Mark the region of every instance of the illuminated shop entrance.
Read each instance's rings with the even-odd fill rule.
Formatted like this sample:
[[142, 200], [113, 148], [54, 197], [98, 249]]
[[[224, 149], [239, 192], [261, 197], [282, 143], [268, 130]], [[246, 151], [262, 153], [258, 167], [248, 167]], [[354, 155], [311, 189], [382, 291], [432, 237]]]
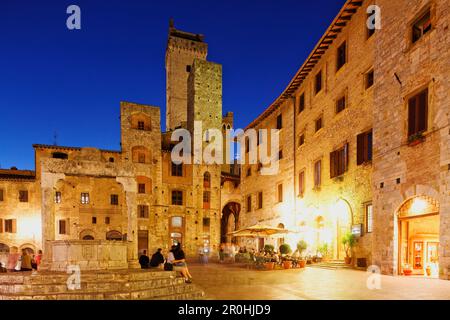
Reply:
[[399, 266], [399, 274], [406, 275], [412, 275], [436, 278], [439, 276], [438, 254], [439, 246], [439, 227], [440, 223], [439, 212], [439, 206], [436, 200], [425, 196], [419, 196], [408, 200], [401, 207], [398, 212]]

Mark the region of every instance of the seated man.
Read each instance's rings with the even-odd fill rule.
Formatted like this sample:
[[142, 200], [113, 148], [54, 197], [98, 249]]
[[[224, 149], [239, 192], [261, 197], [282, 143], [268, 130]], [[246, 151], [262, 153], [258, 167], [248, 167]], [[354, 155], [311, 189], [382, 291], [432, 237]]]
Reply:
[[139, 258], [139, 264], [140, 264], [142, 269], [144, 269], [148, 268], [149, 264], [149, 257], [147, 256], [147, 252], [148, 251], [144, 250], [142, 255]]
[[162, 255], [162, 250], [160, 247], [152, 256], [151, 260], [150, 261], [150, 267], [161, 268], [164, 264], [165, 260], [163, 254]]

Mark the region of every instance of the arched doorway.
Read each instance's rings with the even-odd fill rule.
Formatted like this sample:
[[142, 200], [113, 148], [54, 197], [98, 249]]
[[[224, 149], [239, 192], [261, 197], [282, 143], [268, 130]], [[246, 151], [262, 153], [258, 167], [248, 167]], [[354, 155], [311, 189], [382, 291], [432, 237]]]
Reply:
[[345, 248], [346, 247], [342, 244], [342, 240], [347, 233], [351, 232], [352, 220], [352, 214], [351, 209], [347, 201], [343, 200], [344, 199], [339, 199], [334, 208], [334, 213], [336, 217], [336, 258], [342, 260], [346, 257]]
[[229, 233], [237, 230], [239, 223], [240, 204], [236, 202], [230, 202], [222, 209], [221, 230], [221, 243], [226, 243], [231, 242], [236, 243], [236, 238], [226, 235]]
[[414, 275], [433, 277], [437, 278], [439, 275], [439, 241], [440, 227], [439, 204], [436, 200], [428, 196], [415, 196], [404, 202], [397, 211], [398, 231], [398, 268], [399, 274], [403, 274], [410, 273]]

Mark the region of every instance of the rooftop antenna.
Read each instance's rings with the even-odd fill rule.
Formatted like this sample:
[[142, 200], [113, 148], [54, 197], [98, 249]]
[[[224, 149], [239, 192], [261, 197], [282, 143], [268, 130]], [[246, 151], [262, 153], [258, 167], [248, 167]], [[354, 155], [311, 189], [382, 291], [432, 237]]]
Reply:
[[54, 140], [53, 145], [56, 146], [58, 145], [57, 141], [58, 137], [58, 134], [56, 130], [54, 133], [54, 138], [53, 136]]

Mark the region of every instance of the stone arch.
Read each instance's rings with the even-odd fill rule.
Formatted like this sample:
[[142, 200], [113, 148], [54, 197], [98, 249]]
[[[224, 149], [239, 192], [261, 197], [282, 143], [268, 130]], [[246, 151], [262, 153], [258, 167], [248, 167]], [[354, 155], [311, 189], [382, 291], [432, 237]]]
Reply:
[[[227, 235], [230, 232], [237, 231], [239, 224], [239, 216], [241, 208], [241, 204], [237, 202], [233, 202], [229, 201], [224, 207], [222, 211], [221, 226], [221, 242], [224, 243], [230, 242], [229, 240], [234, 243], [236, 242], [236, 238], [231, 237]], [[234, 219], [233, 224], [234, 222], [234, 230], [229, 230], [230, 218]]]
[[116, 230], [111, 230], [106, 233], [106, 240], [115, 241], [121, 241], [123, 240], [123, 236], [122, 233]]
[[11, 252], [10, 251], [10, 246], [4, 243], [0, 243], [0, 254], [7, 253]]
[[140, 113], [135, 113], [131, 115], [130, 120], [131, 128], [134, 129], [146, 131], [150, 131], [152, 129], [151, 126], [151, 117], [145, 113], [139, 112]]
[[95, 238], [95, 234], [93, 230], [89, 229], [85, 229], [80, 232], [79, 237], [80, 240], [94, 240]]
[[344, 259], [345, 255], [345, 248], [342, 242], [342, 238], [349, 232], [351, 232], [351, 228], [353, 223], [353, 212], [352, 208], [350, 204], [347, 200], [343, 198], [339, 198], [336, 203], [333, 207], [335, 211], [333, 212], [336, 217], [336, 246], [335, 244], [337, 259]]
[[30, 243], [25, 243], [20, 246], [20, 252], [25, 249], [26, 250], [27, 250], [29, 254], [34, 254], [36, 251], [36, 246]]
[[132, 149], [132, 161], [135, 163], [143, 163], [147, 164], [151, 162], [151, 154], [148, 148], [147, 148], [143, 146], [134, 146]]

